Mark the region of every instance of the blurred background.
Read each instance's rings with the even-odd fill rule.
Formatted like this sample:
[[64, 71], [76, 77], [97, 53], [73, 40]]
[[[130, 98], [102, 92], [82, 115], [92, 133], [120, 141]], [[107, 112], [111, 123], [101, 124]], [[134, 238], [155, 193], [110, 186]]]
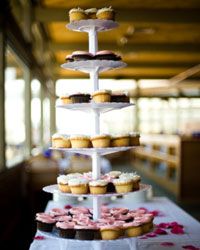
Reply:
[[126, 68], [109, 71], [100, 74], [99, 88], [127, 92], [134, 106], [122, 110], [106, 113], [101, 116], [101, 133], [128, 133], [134, 131], [140, 132], [141, 147], [133, 151], [109, 155], [107, 159], [114, 169], [123, 169], [127, 171], [137, 171], [145, 182], [152, 184], [155, 195], [169, 197], [199, 220], [200, 216], [200, 198], [199, 194], [200, 182], [200, 27], [200, 0], [175, 0], [171, 1], [159, 0], [147, 0], [143, 1], [133, 0], [98, 1], [86, 0], [79, 1], [53, 0], [2, 0], [0, 4], [0, 148], [0, 208], [1, 214], [5, 215], [0, 224], [0, 242], [11, 240], [19, 245], [21, 249], [27, 249], [35, 232], [34, 216], [35, 212], [44, 210], [46, 203], [52, 197], [40, 191], [44, 185], [55, 184], [57, 175], [64, 169], [68, 172], [91, 171], [91, 158], [76, 155], [70, 156], [48, 151], [51, 141], [51, 137], [56, 131], [68, 134], [90, 134], [93, 125], [89, 114], [58, 109], [55, 106], [60, 95], [77, 92], [91, 93], [92, 85], [87, 74], [76, 71], [65, 70], [60, 67], [67, 55], [77, 50], [88, 50], [88, 38], [86, 33], [72, 32], [65, 27], [68, 22], [68, 13], [71, 8], [79, 6], [84, 9], [93, 7], [100, 8], [111, 5], [116, 11], [116, 17], [119, 27], [111, 31], [98, 33], [99, 50], [111, 50], [120, 55], [127, 64]]

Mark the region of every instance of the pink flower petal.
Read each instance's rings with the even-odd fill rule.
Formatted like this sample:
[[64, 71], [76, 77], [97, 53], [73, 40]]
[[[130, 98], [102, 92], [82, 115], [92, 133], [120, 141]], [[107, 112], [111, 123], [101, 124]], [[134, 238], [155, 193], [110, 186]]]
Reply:
[[69, 209], [73, 207], [70, 205], [65, 205], [64, 207], [65, 209]]
[[161, 223], [155, 226], [159, 227], [157, 228], [161, 228], [168, 229], [170, 227], [170, 223]]
[[158, 236], [154, 233], [149, 233], [144, 236], [148, 237], [152, 238], [150, 237], [154, 237]]
[[35, 236], [34, 239], [37, 240], [44, 240], [46, 238], [43, 236]]
[[159, 228], [155, 230], [154, 233], [160, 235], [166, 235], [168, 233], [166, 231], [160, 228]]
[[184, 231], [182, 227], [178, 226], [174, 226], [171, 230], [171, 233], [176, 234], [184, 234]]
[[200, 248], [198, 248], [192, 245], [186, 245], [181, 247], [184, 249], [191, 250], [199, 250]]
[[170, 227], [178, 226], [183, 228], [183, 225], [180, 224], [176, 222], [171, 222], [170, 225]]
[[160, 244], [163, 246], [174, 246], [174, 243], [170, 242], [164, 242]]
[[159, 216], [163, 215], [162, 214], [159, 210], [152, 210], [154, 211], [149, 211], [154, 217]]

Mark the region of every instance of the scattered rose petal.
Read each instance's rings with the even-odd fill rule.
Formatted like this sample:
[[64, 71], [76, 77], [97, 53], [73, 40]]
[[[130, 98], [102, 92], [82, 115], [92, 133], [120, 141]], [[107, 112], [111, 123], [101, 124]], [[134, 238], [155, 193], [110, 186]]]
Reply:
[[64, 207], [65, 209], [69, 209], [73, 207], [70, 205], [65, 205]]
[[184, 234], [184, 231], [182, 227], [178, 226], [174, 226], [171, 230], [171, 233], [176, 234]]
[[37, 240], [44, 240], [46, 238], [43, 236], [35, 236], [34, 239]]
[[177, 226], [184, 228], [182, 227], [184, 226], [176, 222], [172, 222], [170, 223], [170, 227], [174, 228], [172, 227]]
[[158, 216], [162, 216], [163, 214], [158, 210], [152, 210], [154, 211], [149, 211], [154, 217]]
[[191, 250], [199, 250], [200, 248], [198, 248], [192, 245], [186, 245], [181, 247], [184, 249]]
[[162, 228], [166, 229], [170, 228], [170, 223], [161, 223], [157, 225], [158, 228]]
[[166, 235], [168, 233], [166, 231], [160, 228], [159, 228], [155, 230], [154, 233], [160, 235]]
[[174, 246], [174, 243], [170, 242], [164, 242], [160, 244], [163, 246]]
[[152, 238], [150, 237], [154, 237], [158, 236], [154, 233], [149, 233], [144, 236], [148, 237]]

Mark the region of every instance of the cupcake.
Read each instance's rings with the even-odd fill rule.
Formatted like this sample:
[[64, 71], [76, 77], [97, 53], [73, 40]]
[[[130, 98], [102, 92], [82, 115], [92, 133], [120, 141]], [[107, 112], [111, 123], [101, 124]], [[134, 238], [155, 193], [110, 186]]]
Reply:
[[86, 9], [85, 11], [86, 15], [87, 13], [88, 19], [97, 19], [96, 15], [97, 11], [97, 9], [95, 8], [89, 8], [91, 9]]
[[68, 185], [68, 180], [69, 180], [67, 176], [68, 175], [61, 175], [57, 177], [57, 179], [58, 189], [62, 192], [67, 193], [71, 193], [70, 187]]
[[121, 235], [121, 231], [120, 227], [115, 225], [103, 224], [104, 225], [100, 225], [100, 231], [102, 240], [113, 240], [118, 239]]
[[106, 174], [107, 175], [114, 179], [119, 178], [119, 176], [123, 173], [120, 171], [111, 171]]
[[115, 13], [113, 9], [111, 8], [113, 7], [105, 8], [107, 7], [103, 8], [102, 8], [97, 11], [96, 15], [98, 19], [113, 20], [115, 20]]
[[91, 142], [93, 147], [96, 148], [105, 148], [110, 146], [110, 136], [108, 135], [97, 135], [92, 137], [91, 138]]
[[140, 144], [140, 134], [137, 132], [132, 132], [128, 135], [130, 135], [130, 146], [139, 146]]
[[71, 146], [71, 144], [68, 136], [63, 134], [59, 134], [57, 133], [53, 135], [52, 138], [52, 147], [55, 148], [70, 148]]
[[139, 236], [143, 234], [142, 225], [142, 223], [138, 221], [139, 222], [132, 221], [134, 222], [124, 223], [123, 227], [125, 231], [125, 235], [129, 237], [135, 237]]
[[114, 179], [113, 182], [114, 185], [117, 193], [124, 193], [131, 192], [133, 189], [133, 182], [131, 178], [125, 177], [124, 178]]
[[80, 8], [74, 8], [70, 10], [69, 13], [69, 18], [70, 22], [76, 21], [83, 20], [87, 19], [88, 17], [84, 10]]
[[59, 236], [63, 238], [67, 238], [74, 239], [76, 231], [75, 232], [74, 226], [75, 228], [75, 223], [73, 222], [57, 222], [56, 225], [57, 230], [58, 228]]
[[72, 148], [89, 148], [91, 146], [91, 142], [89, 137], [84, 135], [74, 135], [70, 137], [71, 144]]
[[69, 96], [69, 98], [72, 104], [73, 103], [88, 103], [90, 100], [90, 94], [78, 93], [77, 94], [73, 94]]
[[126, 94], [122, 93], [112, 93], [111, 98], [111, 102], [122, 103], [129, 103], [130, 102], [129, 98]]
[[94, 240], [99, 238], [99, 229], [96, 224], [96, 223], [92, 222], [94, 223], [90, 223], [81, 225], [77, 225], [75, 226], [76, 234], [76, 239], [83, 240]]
[[89, 189], [91, 194], [105, 194], [107, 190], [107, 186], [108, 182], [104, 180], [93, 180], [95, 181], [90, 181], [89, 184]]
[[95, 57], [94, 55], [94, 59], [99, 60], [110, 60], [117, 61], [121, 60], [121, 57], [117, 55], [113, 52], [108, 50], [104, 50], [96, 52]]
[[52, 232], [54, 226], [56, 222], [54, 218], [53, 218], [49, 215], [45, 214], [41, 215], [43, 214], [38, 214], [36, 215], [37, 229], [45, 232]]
[[74, 51], [71, 56], [74, 61], [82, 61], [89, 60], [93, 59], [93, 55], [90, 53], [86, 51]]
[[99, 103], [110, 102], [111, 96], [111, 91], [107, 90], [97, 90], [99, 91], [95, 91], [92, 95], [92, 99], [95, 103]]
[[141, 177], [135, 173], [123, 173], [118, 177], [120, 178], [124, 178], [128, 177], [126, 178], [131, 178], [133, 182], [133, 190], [139, 190], [140, 186], [139, 186], [141, 179]]
[[72, 55], [68, 55], [65, 57], [65, 61], [68, 62], [73, 62], [74, 60], [72, 57]]
[[68, 182], [68, 184], [70, 188], [72, 194], [87, 194], [88, 192], [88, 180], [81, 178], [77, 178], [73, 179], [70, 179]]
[[111, 146], [114, 147], [126, 147], [130, 145], [130, 139], [128, 134], [123, 134], [125, 135], [117, 135], [112, 137], [111, 140]]
[[64, 104], [71, 104], [72, 102], [69, 96], [70, 95], [62, 95], [64, 96], [60, 96], [61, 103]]
[[[148, 233], [153, 227], [153, 215], [151, 214], [144, 214], [141, 219], [142, 223], [143, 223], [142, 226], [143, 233]], [[137, 221], [137, 218], [134, 219]]]

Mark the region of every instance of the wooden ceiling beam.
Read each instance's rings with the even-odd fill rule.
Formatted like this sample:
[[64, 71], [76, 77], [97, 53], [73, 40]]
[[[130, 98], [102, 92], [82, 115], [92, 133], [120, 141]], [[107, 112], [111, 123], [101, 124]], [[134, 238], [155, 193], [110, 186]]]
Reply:
[[[200, 21], [199, 9], [187, 9], [187, 11], [182, 9], [120, 9], [118, 12], [116, 9], [117, 15], [117, 22], [142, 22], [153, 23], [157, 22], [162, 23], [199, 23]], [[36, 21], [43, 22], [68, 22], [68, 14], [69, 10], [62, 8], [45, 8], [37, 5], [34, 9]]]
[[[182, 52], [184, 53], [193, 52], [197, 53], [200, 52], [200, 48], [199, 44], [190, 44], [186, 43], [174, 44], [156, 43], [148, 44], [127, 44], [123, 46], [118, 46], [117, 44], [109, 43], [100, 43], [99, 46], [99, 50], [102, 49], [110, 50], [115, 51], [119, 51], [122, 53], [135, 52], [148, 51], [160, 53], [158, 52]], [[88, 44], [86, 43], [65, 43], [49, 42], [49, 48], [53, 51], [65, 51], [63, 50], [69, 51], [84, 50], [88, 50]]]

